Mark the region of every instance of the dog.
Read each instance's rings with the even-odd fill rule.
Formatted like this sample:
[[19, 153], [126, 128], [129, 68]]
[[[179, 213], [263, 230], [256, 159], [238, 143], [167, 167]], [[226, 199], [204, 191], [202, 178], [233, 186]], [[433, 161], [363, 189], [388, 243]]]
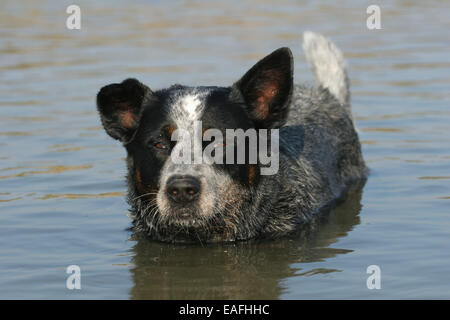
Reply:
[[[134, 231], [147, 234], [152, 239], [167, 242], [229, 242], [263, 238], [275, 238], [291, 234], [311, 221], [320, 209], [342, 197], [351, 185], [366, 179], [368, 171], [362, 156], [361, 147], [351, 114], [349, 82], [342, 53], [332, 42], [320, 34], [305, 32], [303, 38], [303, 49], [315, 75], [317, 88], [293, 84], [293, 57], [289, 48], [280, 48], [258, 62], [230, 87], [205, 86], [191, 87], [177, 84], [165, 89], [154, 91], [134, 78], [102, 87], [97, 96], [97, 106], [103, 126], [109, 136], [122, 142], [127, 151], [128, 198]], [[264, 130], [278, 133], [278, 154], [277, 172], [273, 174], [261, 174], [264, 167], [261, 163], [204, 163], [185, 164], [173, 161], [173, 152], [187, 139], [173, 140], [175, 131], [193, 132], [194, 123], [200, 121], [204, 128], [214, 128], [224, 133], [227, 129]], [[214, 148], [226, 148], [224, 143], [215, 143]], [[197, 141], [201, 149], [206, 147], [204, 141]], [[248, 152], [251, 148], [246, 140], [244, 148]], [[267, 141], [274, 141], [272, 135]]]

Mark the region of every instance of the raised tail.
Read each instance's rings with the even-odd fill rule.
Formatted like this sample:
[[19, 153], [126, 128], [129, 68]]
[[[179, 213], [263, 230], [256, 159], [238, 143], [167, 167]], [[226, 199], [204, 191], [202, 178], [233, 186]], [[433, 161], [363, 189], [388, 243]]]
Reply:
[[307, 31], [303, 36], [303, 47], [307, 60], [312, 66], [318, 85], [328, 89], [331, 94], [336, 97], [339, 102], [348, 110], [350, 115], [350, 102], [349, 81], [346, 70], [346, 65], [342, 53], [330, 40], [319, 34]]

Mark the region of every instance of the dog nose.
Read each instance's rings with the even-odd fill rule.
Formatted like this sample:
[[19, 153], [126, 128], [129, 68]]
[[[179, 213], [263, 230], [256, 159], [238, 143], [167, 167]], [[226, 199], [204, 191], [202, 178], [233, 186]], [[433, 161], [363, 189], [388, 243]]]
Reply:
[[175, 176], [171, 177], [167, 183], [166, 191], [169, 198], [174, 201], [178, 203], [187, 203], [195, 200], [199, 196], [201, 184], [200, 185], [200, 180], [192, 176]]

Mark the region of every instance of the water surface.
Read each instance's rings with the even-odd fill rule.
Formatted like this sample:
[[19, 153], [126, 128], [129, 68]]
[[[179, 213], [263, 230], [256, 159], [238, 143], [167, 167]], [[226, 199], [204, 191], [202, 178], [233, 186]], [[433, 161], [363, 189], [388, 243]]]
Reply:
[[[366, 29], [366, 9], [372, 1], [342, 1], [339, 5], [326, 1], [118, 1], [77, 1], [82, 11], [82, 30], [69, 30], [65, 27], [66, 9], [70, 2], [13, 0], [0, 2], [0, 298], [78, 299], [211, 298], [253, 299], [450, 298], [450, 108], [449, 1], [378, 1], [382, 11], [382, 30]], [[312, 82], [312, 76], [300, 48], [301, 34], [305, 29], [320, 32], [332, 38], [343, 51], [348, 62], [352, 86], [353, 111], [371, 175], [363, 188], [358, 189], [324, 218], [316, 232], [290, 239], [228, 245], [194, 246], [160, 244], [138, 237], [128, 230], [131, 220], [126, 216], [124, 148], [104, 133], [95, 109], [95, 95], [103, 85], [134, 76], [154, 89], [177, 83], [192, 85], [230, 85], [258, 60], [278, 47], [289, 46], [295, 54], [295, 77], [297, 82]], [[66, 289], [66, 267], [73, 264], [80, 266], [82, 290]], [[380, 290], [369, 290], [366, 285], [368, 265], [378, 265], [382, 273]]]

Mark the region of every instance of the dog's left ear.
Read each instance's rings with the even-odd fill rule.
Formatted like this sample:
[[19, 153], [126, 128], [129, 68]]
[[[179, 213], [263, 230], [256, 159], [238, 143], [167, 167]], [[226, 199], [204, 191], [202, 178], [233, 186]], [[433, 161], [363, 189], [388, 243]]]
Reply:
[[261, 60], [248, 71], [239, 81], [234, 84], [233, 89], [237, 89], [244, 100], [249, 114], [255, 123], [257, 128], [278, 128], [284, 125], [288, 114], [289, 104], [293, 87], [293, 59], [292, 54], [289, 48], [280, 48]]
[[143, 107], [152, 98], [152, 91], [142, 83], [135, 79], [127, 79], [120, 83], [116, 83], [105, 86], [100, 91], [97, 96], [97, 107], [100, 114], [101, 120], [106, 132], [112, 137], [125, 143], [129, 142], [133, 137], [139, 125]]

